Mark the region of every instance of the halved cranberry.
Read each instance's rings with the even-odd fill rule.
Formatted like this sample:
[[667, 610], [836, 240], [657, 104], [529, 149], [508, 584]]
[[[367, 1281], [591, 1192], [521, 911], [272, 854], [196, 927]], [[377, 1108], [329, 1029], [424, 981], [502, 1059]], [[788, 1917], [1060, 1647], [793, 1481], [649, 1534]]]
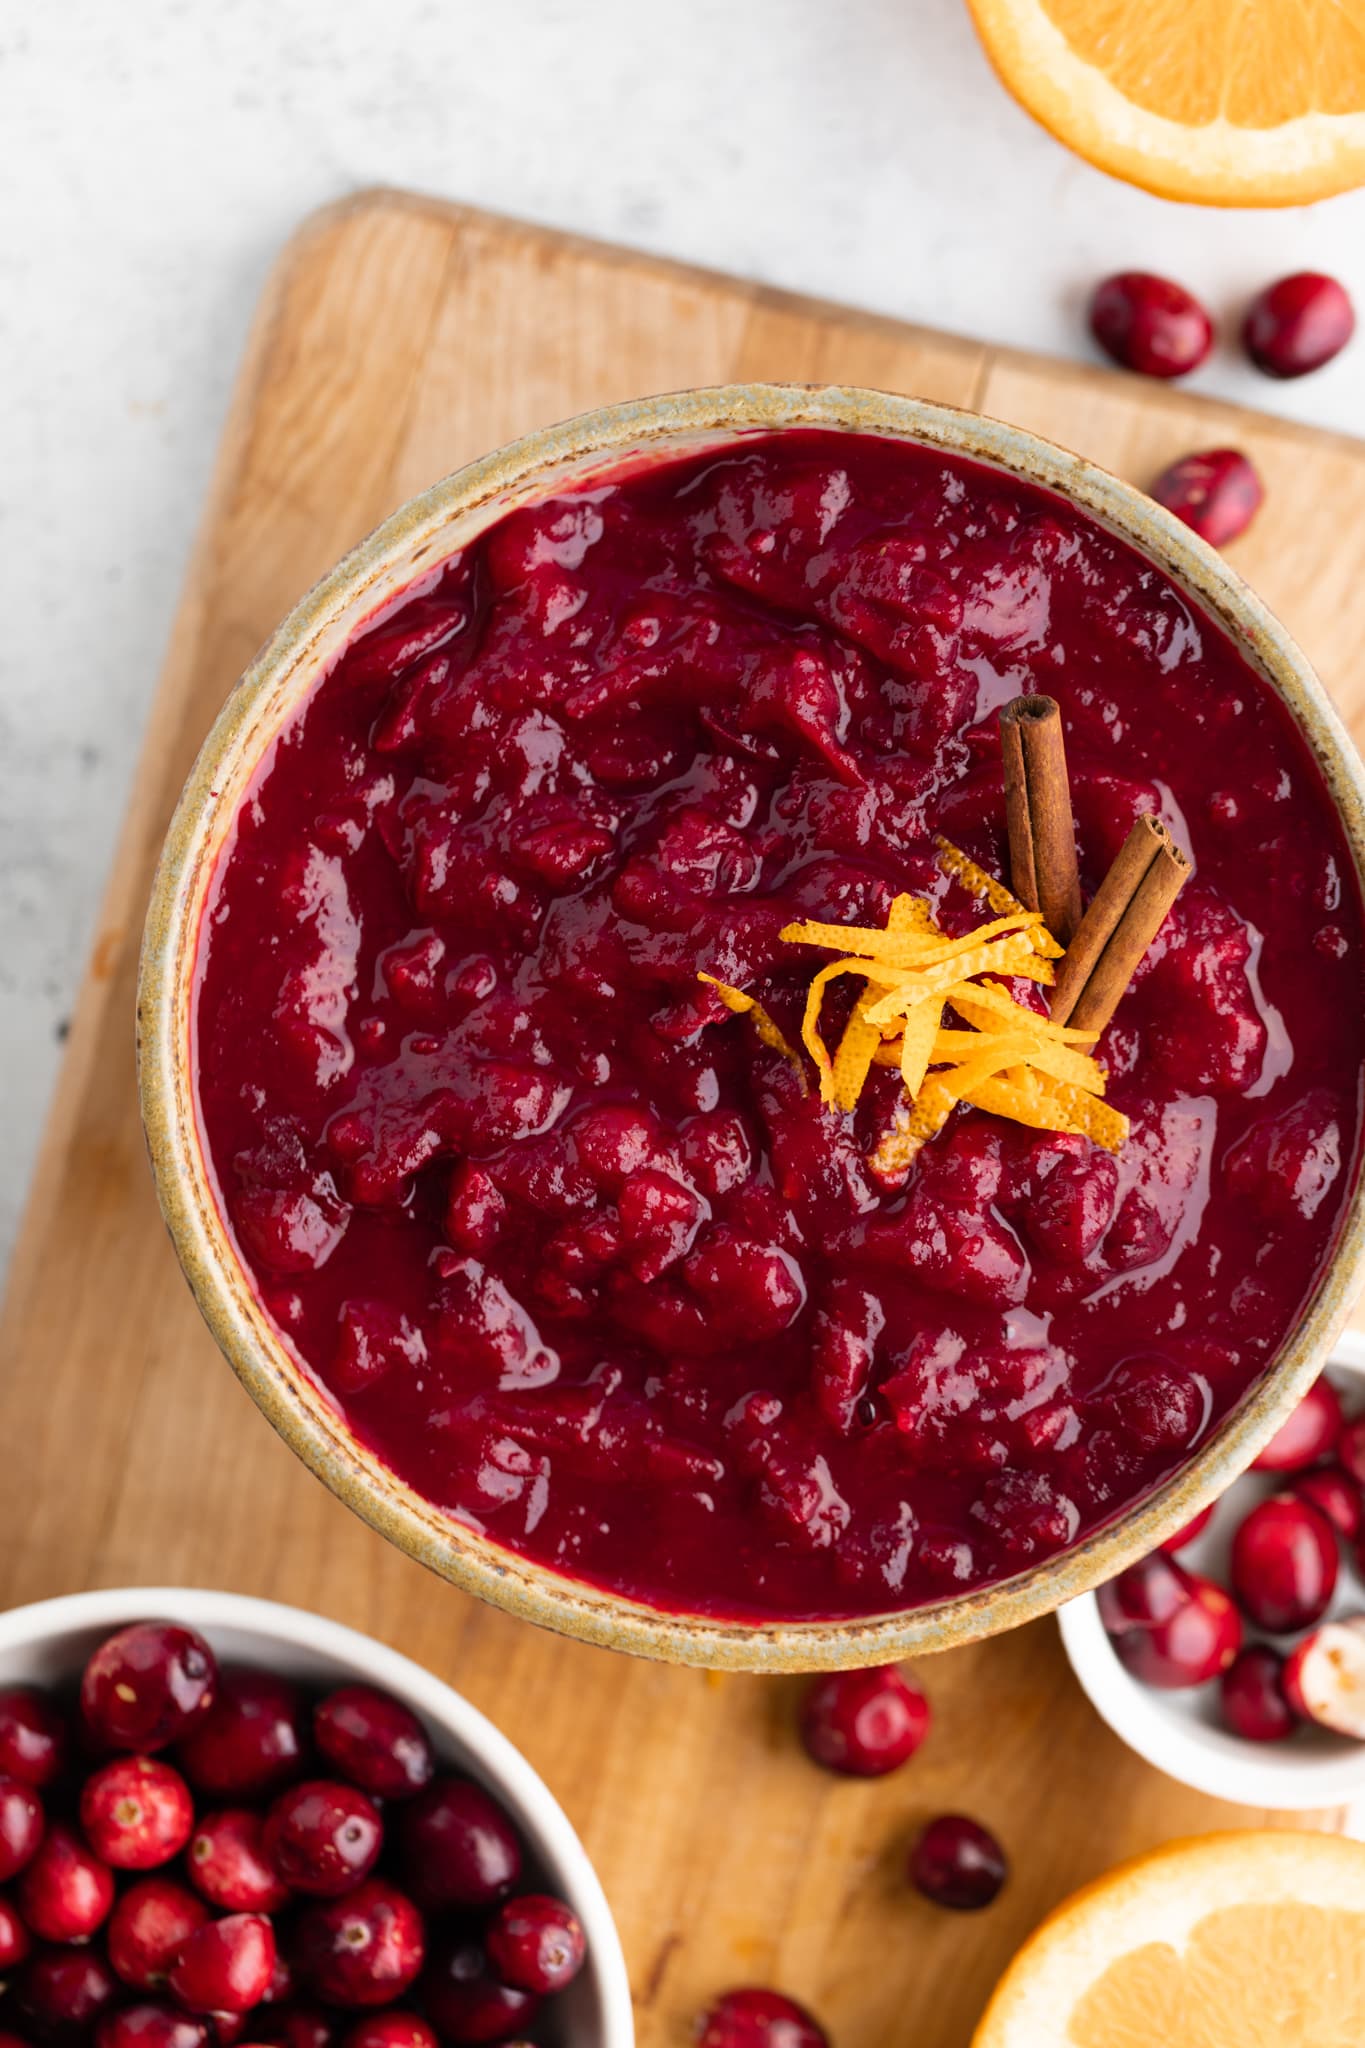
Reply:
[[369, 1879], [343, 1899], [314, 1904], [300, 1917], [295, 1934], [295, 1958], [300, 1977], [324, 2003], [355, 2007], [382, 2006], [403, 1995], [421, 1970], [425, 1951], [425, 1931], [421, 1914], [405, 1894], [383, 1880]]
[[1312, 1626], [1325, 1613], [1337, 1581], [1338, 1555], [1334, 1529], [1309, 1502], [1290, 1494], [1277, 1494], [1251, 1510], [1234, 1534], [1230, 1560], [1230, 1580], [1234, 1593], [1248, 1616], [1260, 1627], [1275, 1635]]
[[45, 1823], [43, 1806], [31, 1786], [15, 1780], [0, 1778], [0, 1883], [17, 1874], [34, 1856], [43, 1838]]
[[701, 2017], [698, 2030], [698, 2048], [830, 2048], [829, 2037], [812, 2015], [795, 2001], [782, 1994], [762, 1988], [739, 1988], [721, 1995]]
[[1150, 487], [1150, 495], [1214, 547], [1222, 547], [1240, 536], [1251, 524], [1264, 499], [1264, 486], [1253, 464], [1243, 453], [1229, 447], [1191, 453], [1178, 459], [1161, 472]]
[[31, 1937], [15, 1905], [9, 1900], [0, 1895], [0, 1976], [8, 1972], [25, 1959], [31, 1948]]
[[190, 2011], [202, 2014], [243, 2014], [261, 2001], [270, 1983], [276, 1959], [275, 1933], [268, 1917], [240, 1912], [205, 1924], [189, 1936], [171, 1970], [169, 1982], [174, 1996]]
[[345, 2036], [344, 2048], [438, 2048], [437, 2035], [428, 2022], [416, 2014], [408, 2011], [396, 2009], [363, 2016]]
[[1169, 1555], [1182, 1550], [1195, 1540], [1207, 1527], [1214, 1513], [1216, 1501], [1198, 1513], [1159, 1546], [1161, 1552]]
[[1263, 289], [1252, 301], [1245, 316], [1242, 333], [1246, 350], [1260, 370], [1281, 380], [1309, 374], [1335, 357], [1349, 343], [1355, 328], [1354, 310], [1349, 295], [1337, 280], [1325, 274], [1306, 271], [1287, 275]]
[[19, 1909], [32, 1934], [52, 1942], [72, 1942], [86, 1939], [103, 1923], [112, 1906], [115, 1888], [112, 1872], [70, 1827], [54, 1823], [20, 1877], [16, 1895]]
[[96, 2048], [208, 2048], [209, 2032], [206, 2023], [168, 2005], [146, 2000], [105, 2014], [96, 2029]]
[[544, 1894], [525, 1894], [505, 1902], [491, 1920], [485, 1936], [488, 1959], [501, 1981], [518, 1989], [548, 1996], [565, 1988], [577, 1977], [586, 1957], [586, 1938], [576, 1914], [563, 1900]]
[[1314, 1723], [1358, 1740], [1365, 1740], [1365, 1617], [1355, 1617], [1342, 1623], [1325, 1623], [1302, 1640], [1288, 1656], [1284, 1678], [1285, 1693], [1295, 1711]]
[[366, 1794], [340, 1781], [318, 1779], [293, 1786], [279, 1796], [266, 1818], [263, 1840], [266, 1857], [291, 1889], [313, 1896], [334, 1897], [355, 1888], [370, 1872], [382, 1848], [383, 1828], [378, 1811]]
[[92, 1948], [55, 1947], [35, 1954], [26, 1964], [16, 1987], [16, 2002], [34, 2034], [44, 2041], [62, 2042], [84, 2037], [118, 1994], [120, 1986], [104, 1957]]
[[0, 1776], [16, 1779], [39, 1790], [54, 1781], [63, 1768], [67, 1747], [67, 1731], [62, 1717], [53, 1704], [34, 1689], [24, 1687], [0, 1688]]
[[903, 1764], [921, 1744], [929, 1728], [930, 1710], [924, 1695], [893, 1665], [831, 1674], [816, 1681], [807, 1692], [801, 1715], [802, 1740], [811, 1759], [833, 1771], [854, 1776], [880, 1776]]
[[205, 1815], [192, 1834], [187, 1859], [188, 1875], [196, 1888], [213, 1906], [226, 1911], [274, 1912], [288, 1902], [289, 1888], [269, 1858], [265, 1843], [265, 1821], [250, 1809], [232, 1808]]
[[218, 1695], [210, 1711], [180, 1746], [178, 1762], [194, 1789], [215, 1798], [249, 1799], [273, 1790], [299, 1774], [306, 1751], [307, 1710], [299, 1689], [288, 1681], [256, 1668], [227, 1669], [221, 1674]]
[[1299, 1472], [1331, 1455], [1342, 1433], [1343, 1416], [1340, 1398], [1331, 1382], [1324, 1376], [1314, 1383], [1297, 1407], [1254, 1460], [1252, 1469], [1276, 1472]]
[[155, 1758], [120, 1758], [94, 1773], [81, 1789], [80, 1822], [92, 1849], [114, 1868], [136, 1870], [154, 1869], [174, 1857], [189, 1838], [193, 1822], [193, 1808], [188, 1786], [176, 1770]]
[[418, 1903], [432, 1908], [489, 1906], [500, 1902], [512, 1892], [521, 1874], [521, 1849], [510, 1820], [491, 1796], [469, 1780], [447, 1777], [436, 1780], [403, 1810], [400, 1819], [400, 1844], [405, 1877]]
[[1293, 1733], [1298, 1719], [1286, 1695], [1284, 1684], [1285, 1658], [1267, 1645], [1250, 1645], [1241, 1651], [1219, 1680], [1222, 1717], [1231, 1731], [1249, 1741], [1266, 1742], [1283, 1740]]
[[422, 1979], [422, 2001], [439, 2035], [458, 2045], [505, 2042], [514, 2032], [533, 2023], [542, 2003], [536, 1994], [503, 1984], [490, 1972], [487, 1956], [478, 1939], [460, 1933], [446, 1939], [436, 1951]]
[[1158, 1555], [1144, 1560], [1098, 1592], [1100, 1614], [1120, 1662], [1139, 1681], [1167, 1690], [1197, 1685], [1221, 1674], [1234, 1659], [1242, 1641], [1242, 1625], [1235, 1607], [1222, 1588]]
[[154, 1752], [191, 1732], [211, 1706], [217, 1682], [217, 1663], [207, 1642], [195, 1631], [173, 1622], [157, 1621], [134, 1624], [111, 1636], [89, 1659], [82, 1678], [80, 1708], [95, 1743], [108, 1750]]
[[400, 1799], [414, 1795], [432, 1779], [435, 1761], [429, 1739], [417, 1715], [392, 1695], [370, 1686], [352, 1685], [333, 1691], [314, 1709], [313, 1730], [316, 1747], [339, 1775], [377, 1798]]
[[1102, 348], [1119, 364], [1138, 373], [1164, 379], [1182, 376], [1197, 367], [1209, 353], [1213, 337], [1212, 322], [1202, 305], [1182, 286], [1157, 274], [1130, 270], [1107, 277], [1095, 288], [1090, 305], [1090, 329]]
[[1330, 1465], [1320, 1469], [1301, 1473], [1292, 1480], [1291, 1490], [1319, 1511], [1344, 1539], [1352, 1542], [1360, 1533], [1365, 1514], [1365, 1504], [1360, 1489], [1340, 1466]]
[[914, 1887], [935, 1904], [957, 1911], [975, 1911], [991, 1904], [1003, 1886], [1008, 1874], [1008, 1862], [997, 1840], [987, 1829], [968, 1817], [950, 1814], [935, 1818], [923, 1831], [913, 1849], [909, 1864], [909, 1875]]
[[157, 1989], [167, 1980], [171, 1965], [190, 1935], [209, 1920], [208, 1907], [182, 1884], [160, 1876], [135, 1883], [117, 1901], [107, 1926], [106, 1945], [112, 1967], [125, 1984], [142, 1991]]

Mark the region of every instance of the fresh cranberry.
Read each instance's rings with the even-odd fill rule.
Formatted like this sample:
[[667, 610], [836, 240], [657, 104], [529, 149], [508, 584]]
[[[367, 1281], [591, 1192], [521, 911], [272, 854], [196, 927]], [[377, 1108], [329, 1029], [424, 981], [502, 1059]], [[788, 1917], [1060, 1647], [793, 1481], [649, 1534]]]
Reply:
[[488, 1959], [501, 1981], [521, 1990], [547, 1995], [563, 1990], [576, 1977], [586, 1957], [586, 1941], [581, 1924], [569, 1905], [553, 1896], [528, 1893], [505, 1902], [496, 1913], [485, 1934]]
[[1254, 465], [1243, 453], [1229, 447], [1187, 454], [1165, 468], [1151, 485], [1150, 495], [1214, 547], [1223, 547], [1246, 531], [1264, 500], [1264, 487]]
[[67, 1747], [66, 1727], [60, 1714], [44, 1696], [31, 1688], [0, 1688], [0, 1776], [13, 1778], [41, 1790], [56, 1778], [63, 1768]]
[[1313, 1506], [1291, 1494], [1277, 1494], [1251, 1510], [1234, 1534], [1230, 1560], [1230, 1581], [1236, 1597], [1253, 1623], [1273, 1634], [1286, 1633], [1311, 1626], [1324, 1615], [1336, 1584], [1339, 1559], [1333, 1528]]
[[124, 1983], [140, 1991], [156, 1990], [167, 1981], [171, 1965], [190, 1935], [210, 1918], [207, 1906], [183, 1885], [168, 1878], [155, 1877], [133, 1884], [117, 1901], [107, 1926], [106, 1944], [111, 1964]]
[[1187, 1571], [1158, 1553], [1136, 1565], [1098, 1592], [1099, 1613], [1121, 1663], [1138, 1680], [1166, 1690], [1198, 1685], [1224, 1672], [1242, 1643], [1242, 1624], [1233, 1603], [1218, 1585]]
[[319, 1751], [338, 1774], [377, 1798], [396, 1799], [412, 1796], [430, 1782], [435, 1767], [431, 1745], [419, 1719], [400, 1701], [375, 1687], [353, 1685], [336, 1690], [320, 1702], [313, 1715], [314, 1740]]
[[1097, 1597], [1102, 1623], [1112, 1638], [1132, 1629], [1154, 1627], [1167, 1622], [1188, 1599], [1188, 1574], [1160, 1553], [1155, 1553], [1139, 1561], [1099, 1588]]
[[324, 2003], [361, 2008], [383, 2005], [403, 1995], [421, 1970], [426, 1946], [422, 1916], [409, 1898], [386, 1881], [370, 1879], [340, 1900], [331, 1900], [309, 1907], [301, 1917], [296, 1930], [295, 1955], [300, 1977]]
[[260, 1815], [248, 1809], [230, 1808], [206, 1815], [193, 1830], [187, 1860], [189, 1878], [200, 1894], [219, 1910], [272, 1913], [288, 1902], [289, 1888], [270, 1860], [265, 1843], [265, 1822]]
[[169, 1981], [174, 1996], [193, 2013], [245, 2013], [260, 2002], [270, 1984], [276, 1958], [275, 1938], [270, 1919], [260, 1914], [238, 1913], [204, 1924], [189, 1936], [172, 1968]]
[[437, 2037], [429, 2023], [414, 2013], [396, 2009], [364, 2016], [345, 2036], [344, 2048], [438, 2048]]
[[333, 2018], [317, 2006], [291, 2002], [276, 2007], [263, 2005], [252, 2014], [250, 2024], [253, 2037], [267, 2048], [333, 2048], [336, 2036], [336, 2025]]
[[256, 1668], [229, 1668], [222, 1673], [214, 1706], [179, 1749], [179, 1764], [194, 1790], [214, 1798], [249, 1799], [270, 1793], [300, 1774], [306, 1753], [307, 1710], [300, 1690], [288, 1681]]
[[441, 1944], [422, 1978], [422, 2000], [435, 2029], [445, 2040], [462, 2045], [503, 2042], [520, 2028], [533, 2024], [541, 2003], [537, 1995], [502, 1983], [491, 1973], [483, 1946], [474, 1938], [459, 1933]]
[[81, 1684], [81, 1709], [94, 1742], [105, 1749], [146, 1752], [157, 1751], [194, 1730], [212, 1704], [218, 1676], [215, 1655], [198, 1632], [169, 1621], [138, 1623], [118, 1632], [97, 1649], [86, 1665]]
[[698, 2033], [699, 2048], [830, 2048], [828, 2036], [808, 2011], [783, 1994], [760, 1988], [740, 1988], [727, 1992], [715, 2001], [701, 2018]]
[[1284, 1678], [1285, 1694], [1295, 1711], [1316, 1724], [1359, 1740], [1365, 1740], [1365, 1617], [1355, 1617], [1343, 1623], [1325, 1623], [1295, 1646], [1286, 1663]]
[[506, 1814], [492, 1797], [469, 1780], [447, 1777], [438, 1779], [405, 1808], [400, 1819], [400, 1843], [404, 1872], [418, 1904], [433, 1908], [489, 1906], [498, 1903], [512, 1892], [520, 1877], [522, 1858], [517, 1836]]
[[14, 1904], [0, 1895], [0, 1978], [28, 1956], [31, 1946], [30, 1935]]
[[878, 1776], [897, 1768], [917, 1750], [929, 1729], [930, 1711], [924, 1695], [894, 1666], [884, 1666], [832, 1674], [815, 1682], [806, 1694], [801, 1717], [802, 1740], [810, 1757], [827, 1769], [852, 1776]]
[[1337, 1459], [1349, 1476], [1358, 1486], [1365, 1487], [1365, 1414], [1346, 1423], [1336, 1448]]
[[263, 1841], [266, 1857], [291, 1889], [314, 1896], [334, 1897], [352, 1889], [366, 1877], [379, 1856], [384, 1832], [378, 1811], [366, 1795], [340, 1781], [308, 1780], [281, 1793], [266, 1818]]
[[203, 2022], [171, 2007], [154, 2001], [144, 2001], [103, 2016], [96, 2030], [96, 2048], [208, 2048], [209, 2031]]
[[1214, 1513], [1216, 1501], [1197, 1514], [1160, 1545], [1161, 1553], [1172, 1554], [1185, 1548], [1199, 1537], [1207, 1527]]
[[1321, 1377], [1312, 1386], [1294, 1411], [1253, 1461], [1253, 1469], [1275, 1472], [1300, 1472], [1331, 1455], [1342, 1433], [1343, 1417], [1340, 1397], [1327, 1377]]
[[1212, 322], [1201, 304], [1180, 285], [1153, 273], [1130, 271], [1109, 276], [1095, 289], [1090, 306], [1090, 326], [1095, 338], [1112, 359], [1130, 370], [1158, 378], [1177, 378], [1195, 369], [1208, 355], [1213, 339]]
[[242, 2043], [247, 2031], [250, 2014], [244, 2012], [219, 2011], [206, 2016], [211, 2040], [219, 2048], [237, 2048], [237, 2044]]
[[1266, 1644], [1244, 1647], [1220, 1678], [1220, 1703], [1224, 1721], [1232, 1732], [1250, 1741], [1271, 1742], [1286, 1739], [1297, 1727], [1297, 1717], [1288, 1700], [1284, 1688], [1285, 1659]]
[[23, 1871], [17, 1889], [17, 1905], [31, 1932], [42, 1939], [58, 1943], [85, 1940], [105, 1921], [113, 1902], [115, 1886], [111, 1871], [70, 1827], [57, 1823], [50, 1828], [36, 1854]]
[[34, 1856], [43, 1838], [45, 1821], [42, 1805], [31, 1786], [12, 1779], [0, 1779], [0, 1883], [17, 1874]]
[[1297, 1475], [1291, 1483], [1291, 1491], [1317, 1509], [1346, 1541], [1353, 1541], [1359, 1535], [1365, 1514], [1365, 1504], [1359, 1488], [1339, 1465], [1330, 1465]]
[[55, 1947], [35, 1954], [26, 1964], [16, 1989], [17, 2005], [35, 2034], [42, 2040], [59, 2042], [84, 2037], [118, 1994], [120, 1986], [104, 1957], [92, 1948]]
[[912, 1852], [908, 1872], [913, 1885], [930, 1901], [953, 1910], [976, 1910], [991, 1904], [1006, 1881], [1009, 1864], [996, 1839], [979, 1823], [960, 1815], [943, 1815], [932, 1821], [921, 1835]]
[[157, 1867], [174, 1857], [189, 1839], [193, 1821], [193, 1809], [188, 1786], [177, 1771], [157, 1759], [138, 1757], [116, 1760], [97, 1771], [85, 1782], [80, 1799], [80, 1822], [92, 1849], [106, 1862], [118, 1869], [143, 1870]]
[[1250, 302], [1242, 329], [1244, 345], [1256, 366], [1267, 374], [1282, 380], [1309, 374], [1335, 357], [1352, 338], [1355, 324], [1353, 305], [1345, 289], [1330, 275], [1305, 271], [1288, 275], [1269, 285]]

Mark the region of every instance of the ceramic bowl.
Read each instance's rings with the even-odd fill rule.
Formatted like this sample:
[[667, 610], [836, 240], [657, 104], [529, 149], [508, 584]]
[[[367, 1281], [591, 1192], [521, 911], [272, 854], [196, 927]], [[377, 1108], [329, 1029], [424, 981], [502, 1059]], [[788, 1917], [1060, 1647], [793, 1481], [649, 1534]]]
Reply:
[[1363, 1272], [1365, 1218], [1358, 1184], [1332, 1257], [1281, 1357], [1172, 1481], [1079, 1545], [999, 1584], [907, 1612], [851, 1621], [734, 1623], [658, 1610], [520, 1558], [426, 1502], [355, 1439], [324, 1389], [299, 1365], [260, 1307], [223, 1223], [197, 1120], [190, 1023], [200, 917], [216, 859], [256, 763], [363, 619], [503, 515], [616, 465], [725, 448], [747, 433], [818, 427], [901, 438], [971, 457], [1060, 493], [1151, 556], [1221, 624], [1279, 692], [1312, 749], [1341, 813], [1358, 873], [1365, 872], [1365, 786], [1355, 751], [1301, 652], [1221, 557], [1140, 492], [1072, 454], [1010, 426], [920, 401], [858, 389], [743, 385], [685, 393], [616, 406], [531, 435], [447, 478], [397, 512], [304, 597], [233, 690], [189, 777], [166, 842], [147, 919], [139, 996], [140, 1080], [145, 1128], [162, 1208], [183, 1267], [216, 1339], [266, 1416], [327, 1484], [379, 1530], [447, 1578], [514, 1613], [597, 1644], [714, 1668], [799, 1671], [848, 1667], [961, 1644], [1048, 1612], [1144, 1553], [1225, 1488], [1289, 1412], [1340, 1328]]
[[575, 1983], [546, 2009], [546, 2048], [633, 2048], [635, 2038], [626, 1965], [608, 1903], [592, 1865], [564, 1812], [523, 1755], [475, 1708], [425, 1669], [374, 1639], [311, 1612], [256, 1598], [197, 1588], [132, 1588], [63, 1596], [0, 1613], [0, 1684], [66, 1685], [77, 1679], [85, 1660], [106, 1637], [129, 1622], [152, 1617], [176, 1620], [202, 1632], [223, 1662], [257, 1664], [318, 1690], [361, 1681], [380, 1686], [403, 1700], [425, 1723], [442, 1764], [474, 1777], [496, 1797], [517, 1825], [537, 1882], [572, 1905], [587, 1936], [588, 1959]]

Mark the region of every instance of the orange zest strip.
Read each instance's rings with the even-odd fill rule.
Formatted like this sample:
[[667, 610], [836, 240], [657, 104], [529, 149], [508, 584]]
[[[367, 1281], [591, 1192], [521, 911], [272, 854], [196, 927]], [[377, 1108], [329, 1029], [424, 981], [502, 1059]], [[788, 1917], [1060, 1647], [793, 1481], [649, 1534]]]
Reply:
[[707, 973], [699, 971], [697, 978], [712, 987], [725, 1007], [735, 1014], [750, 1016], [761, 1042], [784, 1057], [793, 1067], [801, 1083], [803, 1094], [809, 1086], [801, 1056], [791, 1045], [763, 1005], [745, 992]]

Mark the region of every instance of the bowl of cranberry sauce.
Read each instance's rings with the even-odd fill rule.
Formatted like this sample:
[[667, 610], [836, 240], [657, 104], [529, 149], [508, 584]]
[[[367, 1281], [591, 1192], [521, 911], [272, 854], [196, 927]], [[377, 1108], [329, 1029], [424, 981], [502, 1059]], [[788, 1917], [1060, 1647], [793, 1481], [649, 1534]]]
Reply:
[[[183, 795], [152, 898], [140, 1001], [143, 1106], [159, 1193], [182, 1262], [217, 1338], [270, 1420], [355, 1509], [443, 1574], [520, 1614], [599, 1642], [702, 1664], [817, 1669], [963, 1641], [1047, 1610], [1146, 1551], [1229, 1481], [1290, 1410], [1343, 1319], [1361, 1266], [1362, 806], [1357, 757], [1300, 653], [1217, 555], [1128, 486], [1013, 428], [874, 393], [743, 387], [619, 407], [520, 442], [407, 506], [305, 599], [231, 696]], [[998, 712], [1023, 692], [1060, 703], [1082, 892], [1089, 901], [1145, 814], [1194, 865], [1097, 1042], [1044, 1023], [1057, 945], [993, 915], [1011, 878]], [[840, 956], [894, 984], [884, 960], [1009, 927], [1013, 977], [986, 964], [912, 1075], [910, 1011], [840, 1095], [856, 983]], [[996, 1087], [957, 1097], [898, 1155], [964, 1023], [989, 1028]], [[1068, 1110], [1039, 1116], [1000, 1071], [1014, 1028], [1052, 1032], [1049, 1075], [1085, 1071], [1098, 1095], [1033, 1075]]]

